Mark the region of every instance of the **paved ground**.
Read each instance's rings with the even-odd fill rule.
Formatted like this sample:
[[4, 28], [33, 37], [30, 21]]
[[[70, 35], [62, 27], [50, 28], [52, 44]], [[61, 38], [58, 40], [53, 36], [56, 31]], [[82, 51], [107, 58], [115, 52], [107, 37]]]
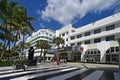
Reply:
[[102, 67], [107, 68], [118, 68], [118, 65], [108, 64], [97, 64], [87, 63], [83, 63], [75, 62], [77, 63], [73, 62], [69, 62], [65, 65], [76, 66], [82, 68], [86, 67], [89, 68], [104, 68]]
[[59, 66], [55, 65], [57, 64], [49, 63], [44, 63], [46, 64], [41, 64], [35, 67], [29, 67], [26, 71], [20, 70], [14, 70], [14, 73], [11, 66], [9, 67], [0, 67], [0, 80], [120, 80], [120, 78], [116, 79], [115, 78], [114, 72], [118, 72], [118, 65], [99, 64], [80, 63], [72, 63], [62, 64]]

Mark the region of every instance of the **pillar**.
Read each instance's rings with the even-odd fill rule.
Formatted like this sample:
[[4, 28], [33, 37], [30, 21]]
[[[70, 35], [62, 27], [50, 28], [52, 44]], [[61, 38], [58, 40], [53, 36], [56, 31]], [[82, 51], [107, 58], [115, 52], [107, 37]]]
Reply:
[[100, 63], [106, 63], [106, 56], [105, 51], [101, 51], [100, 54]]
[[81, 55], [81, 62], [85, 62], [85, 52], [82, 52]]

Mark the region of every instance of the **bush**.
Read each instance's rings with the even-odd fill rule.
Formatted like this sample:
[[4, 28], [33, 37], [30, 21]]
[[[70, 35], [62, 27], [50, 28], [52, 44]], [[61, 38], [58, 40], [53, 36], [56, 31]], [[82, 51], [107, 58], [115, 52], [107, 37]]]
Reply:
[[12, 61], [0, 61], [0, 67], [5, 66], [11, 66], [15, 63]]

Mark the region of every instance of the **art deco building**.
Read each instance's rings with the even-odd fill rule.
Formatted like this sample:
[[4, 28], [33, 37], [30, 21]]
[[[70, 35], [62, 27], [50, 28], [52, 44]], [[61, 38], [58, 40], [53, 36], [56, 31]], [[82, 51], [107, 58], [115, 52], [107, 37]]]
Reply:
[[96, 21], [84, 26], [82, 26], [78, 28], [73, 28], [72, 25], [70, 25], [63, 27], [60, 29], [56, 31], [56, 36], [58, 36], [62, 37], [65, 41], [64, 47], [72, 46], [71, 47], [73, 48], [68, 48], [71, 50], [62, 50], [58, 51], [57, 56], [60, 57], [67, 57], [68, 60], [75, 61], [87, 62], [102, 63], [118, 63], [118, 42], [114, 40], [118, 37], [120, 37], [120, 13], [117, 13], [115, 14], [100, 20]]
[[[27, 38], [27, 43], [31, 43], [29, 44], [34, 47], [35, 50], [34, 57], [36, 56], [40, 56], [41, 52], [40, 54], [41, 51], [42, 50], [35, 47], [37, 41], [41, 40], [45, 40], [49, 42], [50, 45], [53, 45], [52, 42], [53, 37], [55, 37], [55, 32], [53, 30], [47, 29], [41, 29], [36, 32], [32, 33], [32, 35], [31, 36]], [[51, 59], [49, 58], [51, 58], [55, 55], [51, 53], [52, 54], [46, 54], [46, 59], [49, 60]], [[28, 57], [28, 54], [27, 55]], [[43, 57], [43, 54], [42, 55]]]
[[[42, 29], [32, 34], [32, 36], [27, 39], [27, 42], [30, 42], [33, 47], [37, 41], [42, 39], [43, 40], [47, 40], [50, 44], [52, 41], [52, 39], [54, 36], [63, 38], [65, 42], [64, 45], [60, 45], [61, 48], [59, 48], [55, 55], [59, 58], [65, 58], [69, 61], [89, 62], [98, 63], [118, 63], [118, 53], [119, 49], [118, 47], [119, 45], [117, 41], [116, 40], [117, 37], [120, 37], [120, 12], [102, 19], [91, 23], [84, 26], [78, 27], [80, 28], [75, 28], [70, 24], [61, 28], [62, 29], [56, 30], [56, 33], [53, 31], [45, 29]], [[35, 50], [35, 55], [38, 56], [39, 54], [38, 52], [41, 50]], [[54, 55], [50, 56], [53, 57], [53, 56]]]

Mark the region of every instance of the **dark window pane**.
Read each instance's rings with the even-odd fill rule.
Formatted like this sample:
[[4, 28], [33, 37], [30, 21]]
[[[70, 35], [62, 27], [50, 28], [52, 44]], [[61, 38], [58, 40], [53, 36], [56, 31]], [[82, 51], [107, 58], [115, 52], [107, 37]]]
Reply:
[[113, 35], [114, 36], [110, 36], [106, 37], [106, 41], [108, 41], [115, 40], [115, 36]]
[[114, 47], [111, 47], [111, 52], [114, 52]]
[[84, 42], [86, 43], [84, 44], [90, 44], [90, 40], [88, 40]]
[[89, 36], [90, 34], [90, 32], [86, 32], [85, 35], [85, 36]]
[[81, 42], [78, 42], [77, 45], [81, 45]]
[[106, 27], [106, 31], [112, 30], [115, 29], [115, 25], [111, 25]]
[[94, 43], [98, 43], [101, 42], [101, 38], [97, 38], [99, 39], [94, 39]]
[[119, 50], [118, 46], [117, 48], [116, 46], [115, 51], [118, 52]]
[[73, 36], [72, 35], [71, 40], [75, 39], [75, 36]]
[[78, 37], [76, 38], [81, 38], [83, 36], [80, 34], [76, 36]]
[[101, 31], [101, 29], [96, 29], [98, 30], [94, 30], [94, 34], [100, 33]]

